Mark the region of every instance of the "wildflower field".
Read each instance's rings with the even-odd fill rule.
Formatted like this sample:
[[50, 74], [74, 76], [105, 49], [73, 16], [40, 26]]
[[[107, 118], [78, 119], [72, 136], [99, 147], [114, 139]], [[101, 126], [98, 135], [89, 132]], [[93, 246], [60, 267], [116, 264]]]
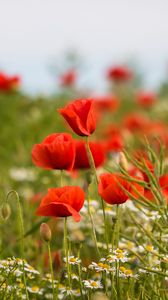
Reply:
[[0, 123], [1, 127], [0, 160], [1, 171], [0, 176], [1, 213], [0, 226], [0, 299], [8, 300], [23, 299], [44, 299], [135, 300], [168, 300], [168, 149], [168, 86], [166, 82], [155, 92], [147, 91], [139, 87], [135, 79], [135, 73], [126, 66], [114, 66], [107, 71], [107, 93], [103, 95], [90, 95], [89, 91], [79, 89], [76, 82], [77, 76], [75, 70], [70, 70], [60, 76], [60, 90], [51, 97], [31, 97], [20, 91], [20, 77], [0, 73]]

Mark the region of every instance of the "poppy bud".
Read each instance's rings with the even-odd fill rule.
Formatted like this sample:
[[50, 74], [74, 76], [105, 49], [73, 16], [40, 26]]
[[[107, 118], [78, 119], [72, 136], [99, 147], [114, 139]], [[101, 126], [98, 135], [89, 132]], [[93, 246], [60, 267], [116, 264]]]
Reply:
[[120, 152], [119, 157], [119, 163], [120, 167], [126, 171], [128, 170], [128, 164], [125, 154], [122, 152]]
[[46, 223], [42, 223], [40, 226], [40, 233], [41, 237], [45, 242], [49, 242], [51, 239], [51, 232], [50, 228]]
[[1, 208], [1, 217], [4, 218], [2, 219], [6, 221], [10, 216], [11, 214], [11, 209], [8, 203], [6, 202], [4, 203], [3, 204]]
[[93, 175], [91, 171], [90, 172], [86, 172], [85, 177], [86, 175], [86, 181], [89, 186], [92, 182], [93, 180]]

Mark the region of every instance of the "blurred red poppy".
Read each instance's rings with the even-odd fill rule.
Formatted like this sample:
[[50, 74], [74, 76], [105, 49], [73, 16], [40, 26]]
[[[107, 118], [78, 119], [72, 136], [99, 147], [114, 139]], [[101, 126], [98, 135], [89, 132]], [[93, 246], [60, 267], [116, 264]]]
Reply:
[[[90, 168], [89, 160], [88, 157], [86, 149], [86, 145], [84, 141], [75, 141], [76, 149], [76, 154], [74, 166], [74, 169], [81, 169]], [[99, 167], [99, 166], [103, 165], [103, 164], [105, 160], [105, 153], [103, 145], [99, 142], [89, 142], [90, 150], [91, 150], [95, 165], [95, 167]]]
[[107, 126], [103, 132], [103, 136], [104, 135], [110, 138], [111, 136], [117, 134], [117, 135], [120, 134], [121, 136], [122, 132], [120, 127], [115, 124], [111, 124]]
[[143, 91], [145, 92], [141, 91], [143, 92], [139, 92], [137, 96], [137, 103], [141, 106], [147, 108], [153, 106], [155, 104], [156, 100], [157, 99], [155, 94], [151, 92], [147, 92]]
[[136, 113], [132, 113], [132, 114], [127, 115], [124, 120], [123, 122], [123, 126], [131, 131], [137, 131], [139, 132], [143, 131], [147, 128], [148, 124], [148, 122], [149, 122], [147, 118], [142, 115]]
[[115, 134], [113, 135], [108, 139], [104, 142], [104, 147], [105, 145], [106, 152], [117, 152], [122, 150], [124, 145], [124, 142], [122, 136], [119, 134]]
[[1, 72], [0, 75], [0, 90], [5, 91], [9, 91], [13, 89], [18, 88], [18, 87], [20, 84], [21, 80], [19, 76], [10, 76], [6, 74]]
[[168, 193], [168, 174], [166, 174], [162, 176], [159, 178], [159, 183], [162, 189], [166, 190]]
[[127, 81], [131, 79], [132, 79], [133, 75], [133, 73], [129, 68], [124, 66], [117, 65], [112, 67], [107, 71], [107, 78], [110, 80], [112, 80], [116, 82]]
[[115, 96], [110, 96], [106, 95], [108, 96], [104, 96], [96, 97], [94, 98], [95, 102], [95, 106], [97, 110], [101, 112], [104, 111], [116, 111], [118, 108], [120, 103], [118, 98]]
[[36, 214], [40, 216], [61, 217], [65, 217], [72, 216], [76, 222], [80, 221], [81, 217], [80, 218], [79, 212], [83, 206], [84, 202], [85, 194], [83, 190], [80, 187], [76, 186], [63, 186], [65, 187], [57, 188], [52, 188], [48, 189], [48, 194], [43, 198], [39, 207], [37, 210]]
[[136, 167], [132, 166], [129, 170], [128, 173], [130, 176], [135, 177], [142, 181], [144, 180], [144, 177], [142, 172]]
[[[149, 177], [147, 173], [147, 171], [154, 175], [154, 167], [153, 163], [149, 160], [145, 152], [139, 150], [134, 153], [134, 157], [139, 161], [140, 165], [140, 170], [143, 176], [143, 180], [147, 182], [149, 182]], [[144, 169], [147, 168], [147, 170]]]
[[[164, 174], [166, 175], [162, 175], [159, 179], [159, 183], [161, 190], [162, 196], [166, 199], [167, 205], [168, 203], [168, 174]], [[156, 201], [154, 195], [151, 190], [152, 189], [147, 189], [145, 192], [145, 196], [148, 200], [152, 201]]]
[[60, 82], [61, 86], [66, 87], [70, 87], [74, 85], [76, 81], [77, 75], [75, 71], [74, 70], [70, 70], [66, 72], [60, 76]]
[[61, 109], [58, 109], [59, 112], [64, 118], [76, 134], [80, 136], [89, 136], [95, 131], [96, 125], [96, 121], [94, 105], [94, 101], [90, 99], [81, 99], [73, 102]]
[[136, 190], [141, 194], [143, 194], [144, 190], [142, 186], [141, 187], [138, 183], [132, 182], [130, 182], [126, 180], [121, 177], [121, 174], [111, 174], [105, 173], [100, 176], [100, 180], [98, 188], [98, 191], [103, 200], [109, 204], [121, 204], [127, 201], [130, 197], [127, 193], [128, 192], [135, 198], [139, 197], [138, 196], [137, 192], [136, 194]]
[[45, 138], [43, 142], [39, 144], [34, 145], [33, 149], [32, 150], [32, 160], [34, 164], [41, 168], [47, 169], [51, 169], [70, 170], [73, 168], [75, 157], [75, 145], [73, 140], [70, 134], [62, 133], [53, 133]]
[[[62, 265], [61, 252], [61, 251], [59, 250], [51, 252], [52, 261], [54, 270], [58, 271], [56, 272], [60, 271], [61, 267], [62, 269]], [[49, 265], [49, 255], [47, 251], [45, 254], [44, 252], [44, 264], [47, 269]]]

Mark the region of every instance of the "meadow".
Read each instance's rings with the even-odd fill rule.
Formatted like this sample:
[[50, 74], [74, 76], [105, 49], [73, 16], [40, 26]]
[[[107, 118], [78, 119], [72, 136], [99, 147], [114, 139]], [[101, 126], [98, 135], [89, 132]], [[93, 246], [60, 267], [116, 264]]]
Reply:
[[1, 127], [0, 160], [0, 196], [1, 201], [0, 238], [0, 299], [8, 300], [23, 299], [75, 299], [104, 300], [108, 299], [121, 300], [164, 300], [168, 299], [168, 208], [168, 90], [166, 81], [155, 93], [146, 91], [139, 87], [134, 79], [134, 73], [126, 67], [119, 66], [109, 69], [107, 73], [108, 89], [104, 96], [91, 96], [88, 91], [81, 91], [76, 85], [75, 71], [68, 72], [62, 76], [60, 90], [52, 97], [35, 97], [27, 95], [19, 89], [20, 83], [18, 78], [10, 79], [6, 74], [0, 74], [0, 123]]

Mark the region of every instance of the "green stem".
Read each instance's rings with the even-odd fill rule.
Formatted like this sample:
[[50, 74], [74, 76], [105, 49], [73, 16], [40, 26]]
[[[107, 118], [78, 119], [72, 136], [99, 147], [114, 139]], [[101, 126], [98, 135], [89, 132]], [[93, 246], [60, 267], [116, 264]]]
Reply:
[[[83, 291], [82, 280], [81, 271], [81, 267], [79, 263], [78, 266], [78, 272], [79, 276], [80, 290], [82, 300], [84, 299]], [[79, 260], [80, 258], [80, 251], [81, 247], [79, 247], [78, 256]]]
[[50, 266], [50, 270], [52, 278], [52, 285], [53, 295], [53, 299], [56, 300], [55, 294], [54, 281], [54, 275], [52, 262], [51, 251], [50, 242], [47, 243], [48, 248], [49, 262]]
[[[89, 137], [86, 137], [86, 148], [87, 152], [90, 165], [93, 175], [94, 174], [97, 187], [97, 191], [98, 189], [98, 182], [99, 184], [98, 177], [96, 171], [96, 169], [92, 153], [90, 149], [89, 142]], [[101, 199], [101, 203], [103, 212], [103, 216], [105, 229], [105, 237], [106, 241], [107, 251], [109, 251], [108, 240], [107, 232], [106, 228], [106, 226], [107, 228], [106, 223], [105, 206], [102, 197]]]
[[159, 249], [161, 251], [166, 254], [167, 252], [167, 250], [154, 238], [151, 234], [151, 232], [150, 232], [143, 227], [140, 223], [136, 221], [132, 213], [130, 211], [129, 214], [134, 222], [141, 231], [142, 232], [146, 234], [149, 238]]
[[[64, 250], [66, 261], [67, 272], [68, 276], [68, 281], [69, 287], [71, 290], [71, 278], [70, 269], [68, 261], [69, 252], [68, 241], [67, 223], [67, 217], [65, 217], [64, 220]], [[73, 295], [71, 295], [71, 298], [73, 298]]]
[[113, 219], [112, 230], [112, 242], [111, 240], [112, 246], [112, 252], [114, 250], [115, 238], [116, 225], [117, 219], [115, 218]]
[[24, 245], [24, 226], [23, 219], [22, 210], [20, 202], [20, 199], [18, 194], [15, 190], [12, 190], [7, 194], [6, 198], [6, 202], [7, 202], [9, 198], [13, 193], [16, 196], [18, 212], [19, 225], [20, 235], [20, 253], [22, 258], [23, 278], [24, 285], [26, 294], [26, 299], [29, 300], [29, 297], [26, 284], [26, 279], [24, 265], [25, 263], [24, 258], [25, 260]]
[[100, 257], [100, 253], [98, 247], [96, 233], [93, 220], [90, 208], [90, 201], [89, 196], [87, 200], [88, 200], [88, 212], [90, 219], [92, 227], [92, 233], [96, 248], [98, 256], [99, 256], [99, 260], [101, 256]]
[[116, 211], [116, 226], [117, 228], [116, 232], [117, 230], [116, 235], [116, 248], [120, 247], [119, 246], [119, 241], [120, 227], [119, 212], [119, 204], [117, 204]]
[[63, 170], [60, 170], [60, 187], [63, 187]]

